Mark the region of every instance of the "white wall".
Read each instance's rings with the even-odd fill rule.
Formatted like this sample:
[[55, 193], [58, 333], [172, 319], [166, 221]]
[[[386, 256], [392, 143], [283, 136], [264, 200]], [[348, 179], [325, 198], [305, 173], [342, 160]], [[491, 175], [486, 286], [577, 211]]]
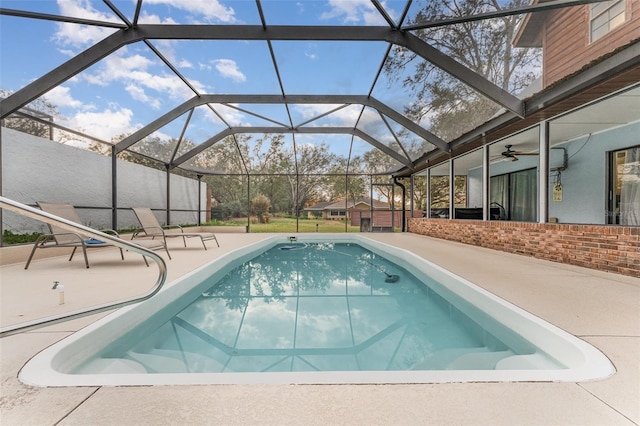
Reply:
[[607, 158], [610, 151], [623, 149], [640, 144], [640, 121], [628, 125], [612, 129], [608, 131], [583, 137], [558, 146], [562, 146], [567, 149], [569, 160], [568, 167], [561, 175], [562, 188], [562, 202], [554, 202], [552, 198], [553, 177], [550, 181], [549, 216], [558, 218], [559, 222], [566, 223], [595, 224], [605, 224], [607, 217]]
[[[96, 228], [112, 228], [111, 218], [112, 190], [111, 158], [103, 155], [36, 137], [10, 129], [1, 128], [2, 168], [2, 196], [31, 206], [38, 201], [67, 202], [79, 207], [94, 207], [90, 209], [81, 208], [77, 210], [84, 224]], [[166, 224], [166, 172], [123, 161], [117, 160], [118, 223], [115, 229], [133, 228], [139, 225], [129, 207], [145, 206], [164, 211], [154, 211], [161, 222]], [[198, 210], [198, 181], [171, 174], [171, 224], [197, 224], [197, 213], [172, 211], [175, 209]], [[3, 214], [3, 228], [16, 233], [46, 231], [46, 225], [5, 210]], [[206, 209], [206, 184], [201, 183], [201, 208]], [[201, 220], [205, 221], [205, 213], [201, 213]]]

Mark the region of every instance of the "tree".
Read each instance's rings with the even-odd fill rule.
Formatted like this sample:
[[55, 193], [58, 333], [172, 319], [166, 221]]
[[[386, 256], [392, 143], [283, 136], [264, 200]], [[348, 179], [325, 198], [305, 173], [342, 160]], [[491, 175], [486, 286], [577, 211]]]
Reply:
[[[375, 198], [389, 201], [389, 203], [396, 202], [392, 199], [395, 194], [394, 189], [389, 185], [393, 183], [389, 176], [390, 172], [400, 169], [401, 165], [397, 160], [378, 149], [374, 148], [363, 154], [364, 167], [367, 172], [372, 174], [371, 181], [374, 185], [373, 190]], [[397, 142], [392, 142], [389, 147], [401, 155], [404, 155]]]
[[258, 217], [259, 223], [268, 223], [269, 219], [268, 213], [271, 207], [271, 203], [269, 199], [265, 195], [259, 194], [251, 201], [252, 208], [252, 212]]
[[[392, 82], [401, 79], [404, 87], [416, 95], [413, 103], [405, 107], [405, 113], [416, 122], [430, 121], [431, 131], [446, 140], [451, 140], [485, 122], [499, 110], [498, 106], [444, 71], [432, 66], [425, 60], [401, 47], [395, 47], [394, 52], [385, 63], [385, 71]], [[506, 91], [518, 93], [535, 79], [540, 70], [540, 56], [536, 49], [514, 49], [511, 44], [521, 17], [517, 16], [507, 16], [501, 18], [464, 23], [437, 28], [417, 30], [417, 36], [475, 72], [483, 76]], [[412, 23], [420, 23], [447, 17], [461, 17], [529, 4], [529, 0], [511, 0], [504, 6], [497, 0], [443, 0], [428, 3], [417, 15]], [[414, 75], [406, 75], [410, 64], [415, 67]]]
[[[13, 114], [2, 120], [1, 126], [43, 138], [54, 139], [53, 131], [53, 127], [35, 120], [17, 114]], [[32, 102], [26, 107], [22, 107], [20, 111], [46, 121], [54, 122], [55, 119], [61, 118], [61, 114], [55, 106], [41, 97]], [[12, 92], [0, 89], [0, 98], [4, 99], [12, 94]]]
[[314, 200], [321, 198], [324, 186], [325, 187], [328, 180], [322, 174], [327, 172], [334, 159], [334, 155], [330, 153], [327, 145], [323, 143], [319, 145], [298, 145], [296, 149], [297, 158], [296, 163], [297, 175], [288, 175], [291, 198], [293, 200], [292, 215], [298, 215], [301, 210], [309, 203]]
[[207, 170], [214, 174], [204, 176], [203, 180], [212, 190], [212, 196], [216, 203], [218, 208], [224, 212], [224, 216], [239, 217], [249, 214], [248, 196], [248, 180], [247, 169], [243, 158], [248, 157], [250, 135], [237, 135], [227, 137], [206, 150], [190, 164]]
[[251, 190], [253, 194], [261, 194], [267, 197], [271, 202], [273, 212], [286, 212], [290, 210], [291, 202], [289, 195], [287, 174], [294, 171], [292, 155], [286, 148], [284, 136], [280, 134], [274, 135], [265, 134], [262, 138], [255, 139], [249, 138], [245, 140], [247, 144], [247, 154], [244, 159], [248, 167], [251, 178]]
[[426, 196], [427, 192], [426, 185], [426, 176], [414, 176], [413, 194], [414, 210], [420, 211], [421, 210], [426, 210]]
[[327, 192], [331, 200], [346, 199], [354, 202], [358, 199], [367, 196], [368, 181], [363, 174], [362, 161], [360, 157], [352, 158], [349, 162], [346, 158], [336, 157], [335, 160], [329, 170], [329, 175], [327, 178]]
[[[431, 195], [431, 208], [444, 208], [449, 207], [449, 176], [431, 176], [431, 183], [430, 187]], [[454, 183], [454, 207], [466, 207], [466, 176], [455, 176]]]

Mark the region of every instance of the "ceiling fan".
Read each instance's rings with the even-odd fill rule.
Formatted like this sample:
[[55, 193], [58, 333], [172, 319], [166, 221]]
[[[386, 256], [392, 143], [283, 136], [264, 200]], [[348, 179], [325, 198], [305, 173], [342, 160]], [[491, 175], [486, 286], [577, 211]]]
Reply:
[[517, 156], [536, 155], [538, 155], [538, 153], [527, 153], [519, 151], [512, 150], [511, 147], [514, 145], [505, 145], [506, 150], [501, 153], [502, 156], [506, 158], [510, 158], [512, 162], [513, 161], [518, 161], [518, 160]]

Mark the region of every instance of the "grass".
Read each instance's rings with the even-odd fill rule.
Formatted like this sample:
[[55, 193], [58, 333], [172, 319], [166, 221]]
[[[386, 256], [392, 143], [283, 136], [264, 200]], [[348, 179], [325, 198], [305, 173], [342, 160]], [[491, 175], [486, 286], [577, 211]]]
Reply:
[[[275, 233], [296, 232], [296, 219], [288, 217], [270, 217], [270, 222], [265, 224], [255, 223], [250, 223], [250, 233]], [[345, 232], [345, 223], [340, 221], [317, 219], [311, 219], [301, 218], [298, 222], [297, 232]], [[236, 219], [224, 223], [217, 221], [216, 225], [223, 225], [247, 226], [247, 220]], [[359, 227], [348, 225], [347, 232], [359, 232]]]
[[31, 243], [37, 240], [37, 238], [42, 234], [38, 233], [34, 233], [16, 234], [8, 230], [4, 230], [3, 235], [2, 242], [3, 240], [3, 245], [11, 245]]
[[[265, 224], [253, 223], [250, 224], [250, 232], [255, 233], [275, 233], [298, 232], [318, 232], [322, 233], [335, 232], [345, 232], [345, 222], [337, 220], [329, 220], [300, 218], [298, 222], [298, 227], [296, 230], [296, 219], [288, 217], [270, 217], [270, 223]], [[35, 241], [40, 234], [38, 233], [15, 234], [8, 230], [4, 230], [3, 235], [3, 245], [7, 246], [11, 245], [31, 243]], [[247, 218], [244, 219], [236, 219], [228, 221], [220, 221], [216, 220], [209, 222], [203, 225], [230, 226], [247, 226]], [[348, 225], [347, 232], [360, 232], [359, 227]], [[123, 233], [131, 232], [131, 228], [126, 230], [118, 230]]]

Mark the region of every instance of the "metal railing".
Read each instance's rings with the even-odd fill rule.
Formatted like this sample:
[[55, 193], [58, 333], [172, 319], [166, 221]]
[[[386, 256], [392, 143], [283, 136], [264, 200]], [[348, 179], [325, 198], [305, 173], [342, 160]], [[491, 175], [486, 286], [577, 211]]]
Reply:
[[87, 308], [53, 316], [46, 317], [0, 328], [0, 337], [2, 337], [83, 317], [104, 312], [146, 300], [156, 294], [163, 286], [167, 277], [167, 269], [165, 261], [154, 252], [139, 245], [113, 236], [51, 214], [18, 202], [0, 196], [0, 207], [14, 212], [46, 223], [53, 224], [59, 227], [72, 232], [81, 232], [81, 234], [107, 242], [114, 246], [146, 256], [154, 260], [158, 266], [159, 270], [158, 278], [155, 284], [149, 291], [138, 297], [119, 300]]

